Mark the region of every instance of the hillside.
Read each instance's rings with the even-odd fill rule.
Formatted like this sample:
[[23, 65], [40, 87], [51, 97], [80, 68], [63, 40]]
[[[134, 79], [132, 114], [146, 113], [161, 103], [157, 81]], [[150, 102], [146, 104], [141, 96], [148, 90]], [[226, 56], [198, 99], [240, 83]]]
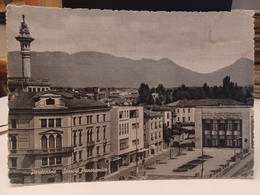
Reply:
[[[88, 86], [111, 87], [139, 87], [140, 83], [144, 82], [149, 84], [149, 86], [156, 86], [161, 83], [166, 87], [176, 87], [184, 84], [187, 86], [199, 86], [206, 82], [210, 85], [222, 85], [222, 80], [226, 75], [231, 76], [232, 82], [236, 82], [240, 85], [253, 85], [253, 61], [248, 59], [241, 58], [231, 65], [211, 73], [203, 74], [192, 71], [182, 67], [170, 60], [166, 58], [159, 60], [146, 59], [136, 60], [114, 56], [98, 52], [81, 52], [70, 55], [63, 52], [31, 52], [31, 60], [32, 78], [49, 78], [54, 86], [86, 87]], [[8, 53], [8, 67], [9, 77], [21, 76], [21, 56], [19, 51]]]

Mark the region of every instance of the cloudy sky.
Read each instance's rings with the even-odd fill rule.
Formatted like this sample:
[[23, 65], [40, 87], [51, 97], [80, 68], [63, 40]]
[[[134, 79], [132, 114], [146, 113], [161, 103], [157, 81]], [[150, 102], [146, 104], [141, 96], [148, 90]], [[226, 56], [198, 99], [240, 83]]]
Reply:
[[22, 20], [21, 14], [24, 14], [26, 22], [29, 26], [31, 35], [35, 40], [31, 45], [31, 51], [63, 51], [71, 54], [81, 51], [97, 51], [110, 54], [121, 57], [125, 57], [138, 60], [144, 58], [158, 60], [162, 58], [168, 58], [183, 67], [202, 73], [211, 72], [229, 65], [241, 57], [253, 59], [253, 38], [254, 34], [253, 27], [252, 11], [235, 11], [231, 13], [225, 12], [196, 13], [172, 12], [135, 12], [123, 11], [77, 10], [48, 8], [17, 7], [13, 6], [8, 8], [7, 21], [8, 51], [15, 51], [19, 50], [19, 44], [14, 37], [18, 35], [20, 24]]

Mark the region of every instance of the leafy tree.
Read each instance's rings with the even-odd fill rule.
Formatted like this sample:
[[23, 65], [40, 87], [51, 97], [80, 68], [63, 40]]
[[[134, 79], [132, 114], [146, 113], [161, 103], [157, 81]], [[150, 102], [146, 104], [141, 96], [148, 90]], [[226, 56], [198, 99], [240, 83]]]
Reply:
[[141, 84], [138, 90], [139, 96], [139, 102], [142, 103], [147, 103], [149, 99], [150, 94], [150, 90], [148, 84], [142, 83]]

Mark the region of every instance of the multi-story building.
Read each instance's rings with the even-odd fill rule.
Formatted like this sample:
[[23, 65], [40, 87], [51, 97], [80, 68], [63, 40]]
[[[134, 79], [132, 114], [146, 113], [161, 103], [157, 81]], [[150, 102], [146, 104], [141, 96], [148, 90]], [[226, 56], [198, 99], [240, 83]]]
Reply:
[[136, 160], [140, 160], [146, 158], [146, 150], [144, 149], [143, 132], [143, 107], [137, 107], [128, 106], [124, 107], [113, 107], [110, 112], [111, 136], [111, 149], [114, 155], [111, 159], [111, 172], [117, 171], [119, 167], [123, 166], [136, 161]]
[[174, 108], [175, 109], [176, 117], [176, 123], [181, 125], [184, 128], [190, 130], [195, 130], [195, 108], [198, 106], [210, 106], [229, 105], [240, 105], [243, 103], [228, 99], [199, 99], [197, 100], [180, 100], [176, 102], [168, 104], [167, 106], [170, 106]]
[[241, 106], [202, 106], [196, 108], [195, 121], [195, 134], [196, 148], [208, 147], [219, 148], [239, 148], [247, 151], [253, 149], [253, 109], [248, 106], [239, 105]]
[[[55, 92], [47, 91], [49, 92], [34, 93], [24, 92], [9, 102], [9, 147], [10, 151], [9, 158], [9, 174], [11, 181], [21, 183], [38, 183], [57, 182], [80, 181], [92, 181], [109, 174], [110, 142], [110, 108], [103, 104], [87, 99], [73, 96], [72, 94]], [[100, 172], [91, 171], [86, 173], [84, 170], [100, 170]], [[44, 173], [53, 170], [48, 174]]]
[[144, 144], [146, 149], [147, 147], [149, 151], [149, 155], [152, 155], [157, 154], [162, 151], [163, 147], [163, 114], [159, 112], [155, 112], [148, 110], [144, 110]]
[[147, 108], [151, 110], [151, 111], [158, 112], [162, 114], [162, 119], [163, 125], [166, 125], [164, 126], [170, 129], [172, 129], [173, 120], [174, 114], [173, 108], [172, 107], [162, 106], [148, 106]]

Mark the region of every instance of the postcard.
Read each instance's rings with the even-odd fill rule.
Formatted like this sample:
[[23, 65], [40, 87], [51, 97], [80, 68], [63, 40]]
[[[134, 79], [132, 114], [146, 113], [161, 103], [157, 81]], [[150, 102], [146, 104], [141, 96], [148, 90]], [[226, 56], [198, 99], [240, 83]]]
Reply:
[[8, 164], [10, 182], [14, 184], [32, 184], [132, 180], [148, 180], [218, 178], [253, 178], [254, 149], [253, 132], [254, 126], [253, 99], [254, 32], [252, 11], [213, 12], [149, 12], [76, 9], [64, 9], [21, 6], [8, 6], [7, 11], [9, 116], [8, 121], [8, 145], [9, 149]]

